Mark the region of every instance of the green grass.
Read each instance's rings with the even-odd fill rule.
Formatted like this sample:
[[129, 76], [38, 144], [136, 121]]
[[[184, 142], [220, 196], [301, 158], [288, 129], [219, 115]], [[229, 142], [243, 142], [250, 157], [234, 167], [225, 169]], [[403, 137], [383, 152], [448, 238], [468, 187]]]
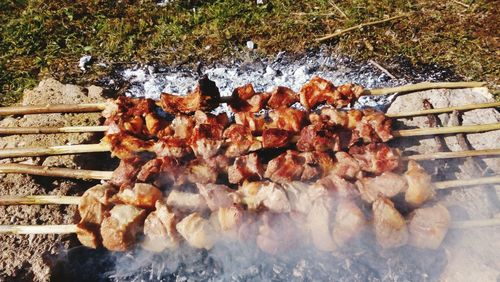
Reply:
[[[436, 63], [451, 68], [466, 79], [485, 80], [492, 84], [498, 83], [500, 73], [498, 63], [499, 41], [498, 17], [494, 1], [463, 1], [469, 8], [450, 1], [357, 0], [335, 1], [338, 7], [346, 14], [346, 19], [332, 7], [332, 1], [268, 1], [263, 5], [258, 5], [253, 1], [222, 0], [216, 1], [176, 1], [164, 7], [155, 5], [155, 1], [41, 0], [0, 0], [0, 88], [2, 92], [0, 104], [6, 105], [16, 101], [23, 89], [31, 87], [42, 77], [49, 75], [67, 83], [90, 83], [97, 78], [107, 74], [114, 65], [123, 62], [157, 62], [165, 64], [191, 63], [201, 60], [209, 62], [226, 57], [243, 56], [246, 50], [245, 44], [248, 39], [258, 44], [254, 55], [261, 56], [272, 55], [279, 51], [298, 53], [317, 45], [314, 38], [357, 24], [403, 13], [411, 13], [408, 18], [355, 31], [327, 42], [337, 51], [361, 59], [373, 59], [381, 63], [388, 63], [401, 54], [414, 63]], [[83, 73], [77, 68], [78, 60], [83, 54], [90, 54], [98, 61], [107, 63], [111, 68], [93, 67], [90, 72]]]

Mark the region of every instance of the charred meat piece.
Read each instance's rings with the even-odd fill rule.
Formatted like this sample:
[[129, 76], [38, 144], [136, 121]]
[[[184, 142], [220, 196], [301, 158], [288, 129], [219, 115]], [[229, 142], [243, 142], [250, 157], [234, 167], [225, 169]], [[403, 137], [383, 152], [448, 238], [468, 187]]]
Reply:
[[315, 76], [301, 88], [300, 92], [299, 92], [301, 104], [308, 110], [312, 109], [317, 105], [327, 102], [329, 99], [335, 95], [335, 86], [330, 82], [317, 76]]
[[195, 155], [207, 159], [212, 157], [216, 155], [222, 147], [224, 141], [222, 138], [223, 130], [224, 130], [222, 126], [213, 125], [209, 124], [199, 124], [194, 128], [194, 132], [189, 141], [189, 143]]
[[305, 159], [297, 151], [288, 150], [288, 151], [271, 160], [268, 164], [267, 168], [264, 174], [265, 177], [277, 183], [284, 183], [296, 180], [300, 180], [304, 169]]
[[126, 160], [121, 160], [118, 167], [113, 171], [110, 181], [111, 184], [118, 187], [125, 186], [129, 184], [134, 183], [137, 175], [141, 169], [142, 165], [144, 164], [144, 160], [137, 158]]
[[246, 154], [250, 151], [254, 151], [260, 149], [263, 145], [258, 141], [254, 140], [252, 133], [250, 129], [239, 124], [233, 124], [224, 131], [223, 136], [227, 143], [229, 143], [224, 154], [228, 157], [235, 157], [240, 156]]
[[264, 108], [267, 101], [270, 95], [266, 93], [256, 93], [253, 88], [252, 84], [247, 84], [237, 88], [233, 91], [229, 105], [234, 112], [249, 112], [253, 113], [258, 112]]
[[384, 172], [391, 171], [395, 169], [400, 166], [400, 154], [398, 150], [390, 147], [383, 143], [373, 143], [365, 145], [359, 146], [354, 146], [349, 149], [349, 154], [357, 160], [360, 166], [361, 170], [373, 173], [378, 175]]
[[337, 87], [336, 91], [334, 96], [327, 101], [327, 103], [337, 108], [341, 108], [347, 106], [358, 99], [362, 95], [364, 91], [363, 87], [350, 83], [344, 84]]
[[170, 126], [173, 132], [173, 137], [181, 139], [189, 139], [192, 133], [193, 129], [195, 125], [195, 121], [191, 116], [179, 114], [175, 116], [175, 117], [172, 121], [171, 125]]
[[207, 124], [218, 127], [225, 128], [229, 125], [230, 122], [228, 117], [226, 113], [221, 113], [217, 115], [201, 111], [196, 111], [194, 114], [194, 120], [196, 125], [205, 124]]
[[297, 241], [297, 237], [296, 230], [293, 226], [293, 224], [287, 215], [266, 213], [262, 217], [262, 222], [258, 229], [257, 242], [257, 246], [264, 252], [274, 255], [288, 251]]
[[266, 128], [276, 128], [285, 130], [290, 131], [295, 133], [299, 133], [305, 124], [306, 122], [306, 116], [305, 112], [297, 109], [289, 108], [280, 108], [269, 112], [269, 116], [272, 121], [266, 124]]
[[279, 86], [273, 90], [270, 94], [270, 97], [267, 103], [268, 107], [273, 109], [282, 108], [287, 108], [294, 104], [294, 103], [299, 102], [299, 95], [289, 88], [287, 87]]
[[333, 225], [333, 229], [332, 236], [336, 246], [341, 247], [347, 243], [360, 234], [367, 224], [367, 222], [362, 211], [353, 201], [349, 200], [341, 200], [338, 204], [336, 209], [335, 218]]
[[196, 213], [192, 213], [186, 217], [181, 220], [176, 226], [176, 228], [179, 233], [186, 241], [189, 245], [195, 248], [204, 249], [208, 250], [212, 248], [216, 242], [217, 235], [215, 229], [208, 220], [203, 218], [200, 214]]
[[410, 160], [408, 163], [408, 169], [405, 174], [406, 179], [408, 183], [408, 188], [405, 194], [405, 201], [414, 207], [419, 206], [434, 196], [435, 193], [433, 185], [431, 181], [431, 177], [416, 161]]
[[122, 203], [135, 206], [142, 208], [149, 209], [154, 209], [155, 205], [158, 200], [162, 198], [162, 193], [159, 189], [154, 186], [150, 184], [142, 183], [137, 183], [131, 188], [127, 188], [123, 189], [115, 195], [116, 199]]
[[199, 194], [195, 193], [185, 192], [176, 190], [172, 190], [169, 194], [166, 200], [167, 205], [175, 210], [179, 212], [186, 213], [197, 211], [202, 212], [207, 210], [208, 208], [207, 204], [203, 196]]
[[115, 134], [109, 134], [104, 137], [101, 141], [111, 146], [111, 151], [112, 155], [118, 157], [119, 159], [126, 160], [138, 157], [142, 157], [142, 154], [153, 151], [154, 142], [150, 140], [146, 141], [133, 136], [122, 133], [117, 133]]
[[328, 191], [328, 193], [336, 198], [341, 198], [350, 199], [357, 198], [359, 195], [358, 191], [355, 185], [336, 175], [330, 174], [320, 179], [314, 183], [314, 186], [321, 186]]
[[409, 231], [410, 235], [409, 244], [420, 248], [433, 249], [437, 249], [445, 237], [449, 227], [451, 219], [451, 217], [447, 208], [439, 204], [434, 205], [434, 206], [416, 209], [410, 216], [409, 223]]
[[408, 242], [409, 235], [407, 226], [404, 218], [397, 210], [392, 202], [388, 199], [382, 196], [380, 196], [377, 200], [373, 202], [373, 227], [377, 242], [384, 248], [392, 248], [404, 245]]
[[264, 173], [264, 169], [258, 155], [254, 153], [247, 155], [236, 158], [233, 165], [228, 168], [228, 178], [229, 182], [234, 184], [242, 182], [244, 180], [261, 180]]
[[404, 193], [408, 189], [408, 184], [404, 176], [399, 175], [392, 172], [385, 172], [380, 175], [375, 177], [366, 177], [359, 179], [356, 183], [361, 195], [362, 199], [369, 203], [371, 203], [376, 200], [380, 194], [388, 198], [392, 198], [400, 193]]
[[275, 128], [268, 128], [270, 129], [265, 129], [262, 133], [262, 144], [264, 148], [280, 148], [287, 147], [290, 143], [292, 140], [293, 136], [293, 132], [281, 129]]
[[180, 236], [176, 229], [177, 219], [175, 215], [166, 204], [161, 201], [156, 201], [156, 210], [150, 213], [145, 220], [144, 225], [144, 240], [142, 244], [142, 247], [149, 251], [160, 252], [164, 251], [166, 249], [173, 249], [177, 248], [180, 242]]
[[82, 245], [92, 248], [96, 248], [101, 246], [100, 226], [106, 214], [112, 207], [111, 198], [117, 191], [110, 185], [97, 185], [85, 191], [80, 200], [78, 207], [79, 214], [81, 219], [77, 226], [77, 236]]
[[363, 110], [363, 117], [361, 122], [370, 126], [373, 130], [379, 140], [383, 142], [387, 142], [393, 138], [392, 133], [392, 121], [389, 117], [388, 119], [383, 112], [376, 111], [371, 109]]
[[137, 236], [143, 229], [143, 224], [147, 214], [145, 210], [129, 205], [123, 205], [115, 205], [109, 212], [109, 216], [104, 219], [101, 225], [101, 234], [103, 241], [103, 246], [107, 249], [113, 251], [125, 251], [135, 244]]
[[153, 100], [140, 98], [132, 98], [121, 96], [114, 101], [115, 106], [104, 111], [103, 114], [106, 118], [105, 124], [111, 127], [116, 127], [117, 131], [126, 134], [128, 134], [139, 137], [146, 137], [155, 134], [160, 130], [166, 127], [168, 124], [167, 120], [160, 119], [155, 112], [155, 104]]
[[199, 191], [200, 195], [202, 195], [211, 211], [215, 211], [221, 208], [227, 208], [232, 207], [235, 203], [239, 202], [238, 196], [236, 195], [235, 191], [228, 187], [224, 185], [210, 184], [196, 184]]
[[242, 125], [246, 128], [250, 129], [252, 133], [261, 133], [264, 129], [266, 125], [266, 122], [263, 116], [259, 116], [254, 114], [255, 113], [247, 112], [237, 112], [234, 116], [236, 125], [237, 124]]
[[175, 114], [180, 113], [189, 114], [199, 110], [208, 112], [214, 109], [219, 105], [220, 95], [218, 88], [213, 81], [209, 80], [207, 76], [205, 76], [199, 80], [196, 89], [186, 96], [179, 96], [166, 93], [162, 93], [160, 99], [159, 103], [165, 112]]
[[341, 150], [340, 146], [339, 137], [334, 131], [331, 127], [324, 123], [314, 123], [303, 128], [300, 132], [300, 136], [297, 142], [297, 149], [304, 152], [315, 151], [326, 151], [330, 150], [337, 151]]

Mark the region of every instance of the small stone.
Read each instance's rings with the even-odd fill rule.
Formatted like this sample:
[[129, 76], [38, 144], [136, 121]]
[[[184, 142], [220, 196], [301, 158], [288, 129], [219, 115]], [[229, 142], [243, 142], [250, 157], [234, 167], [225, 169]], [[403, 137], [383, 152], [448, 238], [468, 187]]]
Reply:
[[247, 48], [251, 50], [252, 50], [256, 47], [255, 46], [254, 42], [250, 40], [251, 41], [247, 41], [246, 44]]

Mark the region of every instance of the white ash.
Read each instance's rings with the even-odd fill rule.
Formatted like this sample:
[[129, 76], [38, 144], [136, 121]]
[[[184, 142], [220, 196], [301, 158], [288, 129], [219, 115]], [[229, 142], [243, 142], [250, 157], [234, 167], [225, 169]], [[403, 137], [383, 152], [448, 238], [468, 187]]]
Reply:
[[91, 62], [92, 58], [92, 56], [88, 55], [83, 55], [79, 60], [79, 67], [82, 71], [86, 71], [87, 67]]
[[[314, 76], [319, 76], [331, 81], [336, 85], [352, 82], [369, 89], [401, 85], [415, 81], [420, 81], [424, 80], [431, 81], [439, 80], [445, 74], [440, 70], [435, 70], [423, 76], [411, 73], [411, 79], [392, 79], [384, 73], [368, 63], [364, 64], [354, 63], [352, 60], [337, 56], [333, 56], [325, 51], [305, 55], [298, 58], [292, 58], [280, 52], [273, 60], [256, 60], [249, 62], [242, 62], [236, 61], [226, 64], [215, 64], [202, 69], [202, 74], [207, 74], [210, 79], [216, 82], [222, 96], [229, 96], [235, 88], [251, 82], [256, 91], [269, 91], [278, 86], [286, 86], [298, 92], [303, 85]], [[200, 73], [194, 70], [168, 67], [155, 68], [151, 66], [138, 66], [120, 71], [119, 75], [120, 79], [130, 82], [131, 86], [126, 94], [130, 96], [158, 99], [162, 92], [179, 95], [186, 95], [196, 86]], [[394, 96], [383, 96], [381, 97], [364, 97], [355, 104], [355, 108], [368, 107], [383, 109], [393, 100]]]

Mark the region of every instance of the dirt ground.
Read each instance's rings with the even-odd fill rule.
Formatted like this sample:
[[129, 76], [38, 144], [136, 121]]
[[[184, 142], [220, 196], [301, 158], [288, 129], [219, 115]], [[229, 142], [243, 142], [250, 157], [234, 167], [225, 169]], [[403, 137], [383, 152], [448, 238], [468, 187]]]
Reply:
[[[74, 240], [73, 236], [45, 235], [0, 235], [0, 280], [45, 281], [49, 280], [52, 265], [60, 250], [69, 246]], [[79, 195], [94, 182], [68, 180], [13, 174], [1, 174], [0, 179], [0, 195]], [[25, 92], [22, 102], [23, 105], [57, 103], [85, 103], [103, 101], [102, 89], [97, 87], [82, 88], [72, 85], [65, 85], [51, 79], [41, 81], [35, 89]], [[8, 207], [0, 207], [0, 224], [72, 224], [76, 209], [76, 206], [12, 206]], [[0, 121], [0, 126], [22, 127], [35, 126], [45, 126], [94, 125], [98, 124], [100, 115], [96, 113], [88, 114], [67, 114], [27, 115], [23, 117], [7, 117]], [[0, 148], [35, 147], [88, 143], [96, 142], [99, 137], [92, 134], [55, 134], [51, 135], [39, 135], [7, 136], [0, 138]], [[101, 155], [89, 155], [84, 157], [78, 156], [67, 156], [40, 158], [22, 158], [5, 160], [1, 162], [13, 162], [74, 168], [82, 167], [92, 169], [88, 166], [98, 169], [94, 164], [99, 163], [89, 161]]]
[[[27, 236], [23, 235], [0, 235], [0, 280], [46, 281], [50, 279], [52, 270], [60, 252], [77, 243], [72, 235]], [[444, 281], [496, 281], [500, 276], [500, 240], [495, 240], [497, 228], [484, 228], [479, 230], [451, 231], [446, 239], [444, 247], [448, 258], [448, 265], [440, 278]], [[448, 192], [439, 192], [439, 198], [451, 211], [454, 219], [460, 220], [490, 218], [499, 214], [498, 196], [500, 192], [499, 187], [474, 187], [466, 189], [454, 189]], [[42, 194], [63, 195], [79, 195], [95, 182], [66, 180], [11, 174], [13, 175], [0, 175], [0, 195], [38, 195]], [[489, 101], [494, 99], [484, 87], [470, 90], [435, 90], [409, 94], [398, 97], [388, 111], [396, 112], [422, 109], [422, 99], [428, 98], [435, 107], [442, 107]], [[50, 79], [41, 82], [38, 87], [31, 91], [26, 91], [22, 103], [27, 104], [62, 103], [80, 103], [102, 101], [102, 89], [96, 87], [82, 88], [71, 85], [65, 85]], [[0, 224], [66, 224], [73, 223], [76, 207], [50, 206], [13, 206], [0, 208]], [[19, 117], [9, 117], [0, 121], [0, 126], [48, 126], [89, 125], [98, 123], [99, 114], [53, 114]], [[99, 137], [93, 134], [58, 134], [44, 136], [38, 135], [10, 136], [0, 138], [0, 148], [43, 146], [96, 142]], [[105, 153], [96, 155], [37, 158], [21, 158], [9, 161], [75, 168], [94, 169], [102, 169], [100, 158], [107, 159]], [[472, 174], [463, 160], [448, 160], [442, 161], [425, 162], [425, 167], [431, 172], [445, 172], [444, 178], [452, 179], [478, 177]], [[437, 146], [433, 137], [407, 139], [394, 143], [408, 151], [423, 153], [436, 152]], [[466, 112], [463, 116], [463, 124], [478, 124], [500, 122], [500, 115], [496, 110], [485, 109]], [[466, 137], [474, 149], [495, 148], [500, 141], [500, 130], [487, 133], [471, 134]], [[427, 117], [420, 117], [401, 121], [395, 125], [400, 128], [427, 127]], [[485, 165], [496, 173], [500, 172], [500, 160], [495, 158], [485, 158], [478, 160], [479, 165]], [[445, 139], [451, 150], [460, 150], [455, 136], [450, 136]], [[444, 114], [439, 116], [444, 125], [449, 124], [449, 114]]]

